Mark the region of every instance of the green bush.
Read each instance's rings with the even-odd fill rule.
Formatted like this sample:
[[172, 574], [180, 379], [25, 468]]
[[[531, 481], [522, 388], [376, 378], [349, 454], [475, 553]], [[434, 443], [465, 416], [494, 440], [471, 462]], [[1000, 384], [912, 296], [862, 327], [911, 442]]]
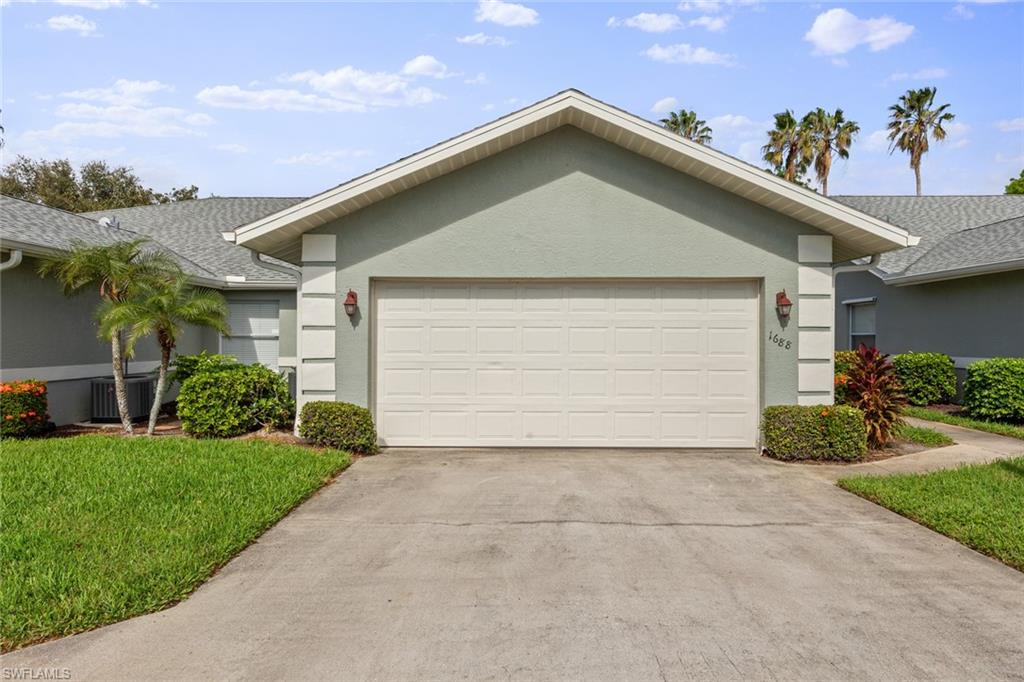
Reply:
[[834, 355], [834, 389], [835, 403], [840, 405], [848, 403], [848, 386], [850, 372], [857, 360], [857, 351], [836, 351]]
[[197, 373], [183, 383], [177, 402], [177, 411], [184, 431], [198, 437], [233, 437], [262, 428], [278, 428], [288, 425], [294, 417], [294, 402], [290, 397], [288, 383], [284, 377], [261, 365], [243, 365], [233, 369]]
[[892, 362], [904, 394], [910, 404], [920, 406], [948, 402], [956, 395], [956, 377], [954, 363], [950, 357], [941, 353], [919, 352], [910, 352], [894, 356]]
[[353, 404], [341, 402], [314, 401], [304, 404], [300, 417], [299, 434], [317, 445], [364, 454], [374, 454], [378, 451], [377, 436], [372, 416], [368, 409]]
[[171, 363], [172, 371], [168, 378], [172, 382], [178, 382], [182, 384], [193, 375], [200, 373], [239, 369], [246, 366], [238, 363], [237, 359], [233, 356], [218, 354], [208, 354], [205, 350], [198, 354], [190, 355], [177, 355]]
[[986, 420], [1024, 422], [1024, 358], [994, 358], [975, 362], [968, 367], [964, 391], [964, 406], [972, 417]]
[[47, 411], [48, 404], [46, 382], [29, 379], [0, 383], [0, 437], [27, 437], [43, 433], [51, 428]]
[[820, 405], [812, 406], [783, 405], [766, 407], [763, 413], [764, 450], [769, 456], [782, 460], [825, 460], [854, 461], [862, 459], [867, 451], [867, 435], [863, 413], [854, 407]]

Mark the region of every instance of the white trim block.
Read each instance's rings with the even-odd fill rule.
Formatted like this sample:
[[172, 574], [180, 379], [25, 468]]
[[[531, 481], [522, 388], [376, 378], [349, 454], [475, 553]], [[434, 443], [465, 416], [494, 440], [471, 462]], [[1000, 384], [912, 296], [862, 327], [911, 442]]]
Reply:
[[813, 294], [820, 295], [831, 295], [833, 286], [832, 277], [832, 271], [830, 266], [816, 266], [800, 265], [798, 269], [798, 290], [801, 295]]
[[302, 341], [303, 357], [309, 359], [332, 359], [336, 356], [335, 341], [335, 333], [333, 329], [328, 330], [318, 329], [306, 329], [301, 331]]
[[301, 322], [302, 326], [335, 326], [336, 322], [336, 302], [334, 298], [304, 298], [302, 303]]
[[814, 299], [801, 297], [797, 302], [799, 327], [822, 327], [829, 328], [833, 327], [834, 315], [833, 303], [831, 298], [826, 298]]
[[305, 363], [301, 365], [302, 385], [303, 392], [310, 391], [335, 391], [335, 367], [334, 363]]
[[827, 263], [831, 264], [833, 259], [832, 252], [832, 236], [824, 235], [798, 235], [798, 261], [801, 263]]
[[834, 401], [832, 394], [820, 393], [806, 393], [798, 396], [798, 404], [802, 406], [819, 405], [832, 405]]
[[833, 350], [833, 339], [831, 330], [800, 330], [798, 334], [799, 338], [799, 350], [798, 359], [802, 360], [807, 359], [812, 359], [827, 360], [832, 358]]
[[831, 394], [834, 381], [832, 363], [828, 362], [808, 363], [799, 363], [798, 372], [798, 392], [819, 392]]
[[303, 262], [335, 262], [337, 258], [336, 251], [336, 236], [329, 234], [304, 234], [302, 237], [302, 251], [301, 258]]
[[331, 294], [335, 293], [335, 267], [332, 265], [304, 265], [302, 268], [302, 294]]

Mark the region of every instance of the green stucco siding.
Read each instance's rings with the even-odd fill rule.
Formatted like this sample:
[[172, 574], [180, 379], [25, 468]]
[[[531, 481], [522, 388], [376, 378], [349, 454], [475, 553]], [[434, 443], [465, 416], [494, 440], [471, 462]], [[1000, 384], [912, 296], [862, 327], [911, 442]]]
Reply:
[[797, 235], [820, 234], [817, 230], [573, 128], [564, 127], [492, 157], [405, 192], [315, 230], [337, 235], [337, 291], [341, 297], [350, 287], [361, 295], [362, 315], [354, 324], [342, 315], [337, 330], [336, 399], [368, 405], [371, 387], [372, 284], [375, 278], [748, 278], [762, 282], [763, 332], [777, 331], [793, 342], [790, 349], [762, 343], [762, 399], [765, 404], [797, 402], [797, 310], [787, 328], [781, 328], [774, 310], [774, 293], [781, 289], [797, 292]]

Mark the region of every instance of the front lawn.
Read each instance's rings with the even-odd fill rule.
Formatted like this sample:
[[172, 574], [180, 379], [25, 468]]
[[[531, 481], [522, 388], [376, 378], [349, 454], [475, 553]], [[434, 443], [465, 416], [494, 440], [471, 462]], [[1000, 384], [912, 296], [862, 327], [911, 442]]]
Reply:
[[945, 447], [954, 443], [953, 439], [942, 433], [931, 428], [913, 426], [905, 423], [899, 427], [896, 438], [931, 448]]
[[975, 550], [996, 558], [1024, 572], [1024, 457], [980, 465], [973, 465], [925, 474], [882, 476], [861, 476], [839, 480], [839, 486], [959, 541]]
[[938, 410], [922, 407], [906, 406], [902, 411], [905, 416], [963, 427], [1024, 440], [1024, 425], [1016, 425], [999, 422], [984, 421], [964, 416], [951, 414]]
[[196, 440], [172, 437], [129, 439], [98, 435], [22, 441], [4, 439], [0, 456], [0, 523], [0, 645], [5, 650], [162, 609], [184, 598], [216, 570], [351, 462], [348, 453], [253, 441]]

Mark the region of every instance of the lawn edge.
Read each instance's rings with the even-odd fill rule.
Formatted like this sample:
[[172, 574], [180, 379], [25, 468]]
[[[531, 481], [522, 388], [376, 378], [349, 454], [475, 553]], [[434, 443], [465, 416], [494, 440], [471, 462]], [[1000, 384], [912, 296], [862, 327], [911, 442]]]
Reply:
[[903, 416], [914, 418], [922, 420], [991, 434], [1024, 441], [1024, 427], [1016, 427], [1011, 424], [1005, 424], [998, 422], [988, 422], [967, 417], [961, 417], [947, 414], [938, 410], [934, 410], [927, 407], [908, 406], [914, 413], [903, 412]]

